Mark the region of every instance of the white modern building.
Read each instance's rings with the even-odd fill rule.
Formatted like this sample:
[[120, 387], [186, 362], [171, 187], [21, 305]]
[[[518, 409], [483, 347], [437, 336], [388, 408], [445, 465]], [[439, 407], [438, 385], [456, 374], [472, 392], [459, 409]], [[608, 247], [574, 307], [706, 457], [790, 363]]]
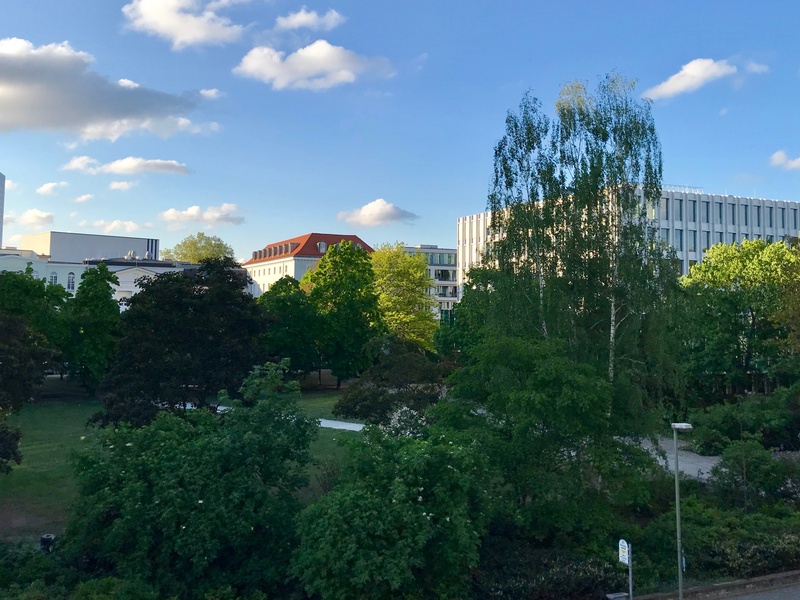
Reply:
[[455, 249], [440, 248], [436, 245], [404, 246], [405, 252], [410, 255], [423, 255], [428, 265], [428, 272], [433, 282], [432, 286], [429, 290], [429, 294], [438, 304], [436, 312], [436, 319], [447, 318], [454, 305], [458, 300], [458, 290], [456, 278], [457, 274], [457, 254]]
[[251, 259], [242, 264], [254, 282], [251, 291], [256, 297], [269, 289], [271, 285], [287, 275], [300, 280], [305, 273], [315, 268], [320, 258], [325, 255], [329, 247], [344, 241], [350, 241], [357, 247], [371, 253], [373, 249], [357, 236], [335, 234], [309, 233], [304, 235], [269, 244], [262, 249], [253, 251]]
[[5, 190], [5, 186], [6, 180], [4, 175], [0, 172], [0, 248], [4, 247], [3, 246], [3, 230], [4, 210]]
[[49, 256], [51, 260], [69, 262], [81, 262], [85, 260], [92, 260], [117, 257], [134, 256], [144, 259], [158, 260], [159, 251], [159, 240], [146, 238], [62, 232], [46, 232], [42, 233], [23, 236], [20, 242], [20, 247], [33, 251], [40, 255]]
[[[680, 273], [687, 274], [692, 265], [702, 261], [705, 251], [717, 243], [736, 243], [749, 239], [763, 239], [767, 241], [787, 240], [798, 237], [800, 224], [800, 203], [793, 201], [775, 200], [727, 195], [706, 194], [701, 188], [681, 186], [664, 186], [658, 205], [647, 209], [651, 225], [656, 228], [661, 239], [673, 246], [680, 264]], [[491, 237], [491, 212], [484, 212], [457, 218], [457, 282], [460, 299], [469, 268], [480, 263]]]

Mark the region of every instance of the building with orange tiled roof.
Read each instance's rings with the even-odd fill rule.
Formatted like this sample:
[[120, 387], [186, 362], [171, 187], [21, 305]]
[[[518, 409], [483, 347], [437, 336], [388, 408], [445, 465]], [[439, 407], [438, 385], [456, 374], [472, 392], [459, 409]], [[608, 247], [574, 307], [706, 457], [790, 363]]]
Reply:
[[287, 275], [300, 280], [305, 273], [313, 269], [329, 247], [344, 241], [350, 241], [357, 247], [372, 253], [373, 249], [356, 235], [351, 235], [316, 233], [309, 233], [304, 235], [269, 244], [262, 249], [252, 252], [252, 257], [243, 264], [254, 283], [252, 291], [257, 296], [268, 290], [271, 285]]

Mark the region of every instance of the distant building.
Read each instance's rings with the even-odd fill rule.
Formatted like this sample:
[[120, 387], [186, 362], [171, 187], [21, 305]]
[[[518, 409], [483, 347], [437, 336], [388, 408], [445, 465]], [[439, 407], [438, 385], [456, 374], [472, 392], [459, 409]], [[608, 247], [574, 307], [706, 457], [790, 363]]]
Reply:
[[344, 241], [348, 241], [370, 253], [374, 250], [356, 235], [309, 233], [304, 235], [269, 244], [262, 249], [253, 251], [251, 259], [242, 264], [254, 282], [251, 290], [254, 296], [258, 296], [269, 289], [271, 285], [287, 275], [300, 280], [305, 273], [313, 269], [329, 247]]
[[436, 245], [405, 246], [404, 251], [410, 255], [423, 255], [428, 265], [428, 271], [433, 283], [428, 294], [437, 301], [436, 319], [448, 319], [454, 304], [458, 299], [458, 290], [456, 278], [457, 274], [457, 254], [456, 249], [440, 248]]
[[3, 246], [3, 231], [4, 209], [5, 187], [6, 180], [4, 175], [0, 172], [0, 248], [4, 247]]
[[82, 261], [127, 256], [132, 255], [141, 259], [148, 259], [157, 260], [159, 256], [159, 239], [79, 233], [55, 232], [45, 232], [37, 234], [23, 236], [20, 243], [20, 247], [33, 251], [42, 256], [49, 256], [52, 261], [72, 262], [77, 263]]
[[[657, 230], [659, 237], [674, 248], [682, 274], [687, 274], [692, 265], [703, 260], [706, 250], [718, 243], [739, 243], [744, 240], [763, 239], [769, 242], [797, 238], [800, 233], [800, 202], [723, 195], [707, 194], [700, 188], [681, 186], [665, 186], [657, 205], [646, 208], [650, 225]], [[479, 265], [491, 236], [491, 211], [457, 218], [457, 282], [460, 299], [468, 270], [475, 265]]]

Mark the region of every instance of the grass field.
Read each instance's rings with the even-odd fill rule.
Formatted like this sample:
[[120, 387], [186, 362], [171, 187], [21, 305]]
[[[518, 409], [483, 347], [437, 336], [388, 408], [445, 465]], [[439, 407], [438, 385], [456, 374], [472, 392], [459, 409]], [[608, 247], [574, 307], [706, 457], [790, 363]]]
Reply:
[[[65, 525], [69, 507], [76, 497], [77, 492], [70, 461], [71, 454], [94, 435], [94, 428], [86, 426], [87, 420], [101, 408], [99, 402], [88, 398], [68, 382], [52, 378], [46, 381], [35, 402], [26, 406], [12, 418], [12, 424], [22, 430], [21, 450], [23, 457], [22, 465], [15, 465], [11, 474], [6, 476], [0, 475], [0, 539], [26, 539], [36, 537], [44, 533], [62, 533]], [[358, 433], [320, 428], [318, 439], [313, 442], [311, 450], [316, 462], [309, 469], [309, 486], [300, 496], [306, 503], [327, 489], [336, 472], [336, 463], [345, 453], [339, 443], [342, 439], [357, 437]], [[333, 418], [331, 410], [340, 392], [329, 391], [303, 393], [300, 406], [310, 418]]]

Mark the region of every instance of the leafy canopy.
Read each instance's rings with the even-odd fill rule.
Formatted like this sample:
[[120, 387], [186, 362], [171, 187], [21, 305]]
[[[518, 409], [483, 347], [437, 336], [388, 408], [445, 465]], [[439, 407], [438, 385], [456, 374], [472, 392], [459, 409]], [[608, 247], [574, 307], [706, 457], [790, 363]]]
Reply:
[[187, 236], [173, 248], [162, 249], [160, 255], [163, 260], [177, 260], [197, 264], [209, 259], [235, 258], [234, 249], [217, 236], [206, 234], [200, 231], [196, 234]]

